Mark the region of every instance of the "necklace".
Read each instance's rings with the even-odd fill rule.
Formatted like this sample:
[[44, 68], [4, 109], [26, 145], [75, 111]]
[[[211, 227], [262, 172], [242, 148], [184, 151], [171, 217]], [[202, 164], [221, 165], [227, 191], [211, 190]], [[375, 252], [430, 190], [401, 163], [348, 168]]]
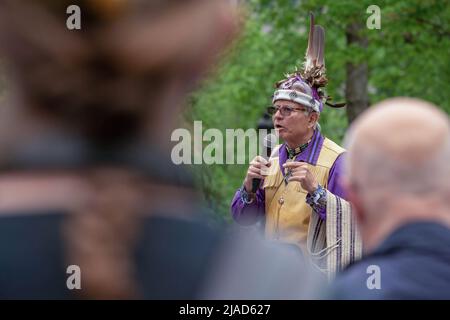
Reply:
[[289, 148], [286, 144], [286, 149], [288, 154], [288, 158], [290, 159], [294, 159], [295, 157], [306, 149], [309, 144], [310, 141], [309, 141], [304, 144], [295, 148]]
[[[289, 148], [286, 144], [286, 148], [288, 155], [287, 163], [288, 162], [294, 161], [295, 157], [302, 152], [307, 148], [311, 140], [304, 144], [295, 148]], [[286, 173], [284, 179], [285, 184], [287, 185], [288, 183], [288, 181], [292, 174], [291, 170], [289, 168]]]

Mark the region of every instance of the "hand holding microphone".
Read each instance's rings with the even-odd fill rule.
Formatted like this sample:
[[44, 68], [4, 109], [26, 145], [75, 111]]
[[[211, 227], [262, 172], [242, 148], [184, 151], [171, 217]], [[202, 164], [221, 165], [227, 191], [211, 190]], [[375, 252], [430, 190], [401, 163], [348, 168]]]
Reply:
[[244, 182], [244, 187], [247, 192], [256, 193], [257, 190], [268, 171], [271, 164], [268, 160], [270, 157], [273, 147], [275, 147], [277, 139], [275, 135], [269, 134], [263, 139], [263, 154], [254, 158], [251, 162]]
[[244, 182], [244, 186], [246, 191], [250, 193], [255, 193], [261, 182], [264, 178], [263, 173], [268, 171], [271, 163], [267, 161], [264, 157], [260, 156], [256, 156], [251, 162], [246, 175]]

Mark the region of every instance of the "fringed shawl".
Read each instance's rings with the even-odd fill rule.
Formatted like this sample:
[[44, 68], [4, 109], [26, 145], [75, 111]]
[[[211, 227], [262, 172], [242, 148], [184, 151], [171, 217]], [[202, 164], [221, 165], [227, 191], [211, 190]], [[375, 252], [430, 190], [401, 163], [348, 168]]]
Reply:
[[336, 273], [342, 270], [348, 265], [361, 258], [362, 248], [362, 244], [350, 203], [343, 199], [334, 195], [330, 192], [327, 192], [327, 205], [326, 220], [322, 220], [318, 214], [313, 213], [310, 221], [307, 247], [314, 264], [323, 272], [326, 273], [329, 279], [333, 279]]

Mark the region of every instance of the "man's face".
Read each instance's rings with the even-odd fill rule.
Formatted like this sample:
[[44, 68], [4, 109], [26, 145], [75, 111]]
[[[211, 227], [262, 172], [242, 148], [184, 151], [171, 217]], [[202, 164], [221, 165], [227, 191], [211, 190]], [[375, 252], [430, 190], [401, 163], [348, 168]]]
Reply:
[[284, 100], [278, 100], [274, 102], [274, 106], [278, 109], [272, 117], [273, 119], [275, 129], [279, 137], [289, 144], [295, 145], [298, 141], [304, 139], [311, 131], [316, 120], [312, 117], [317, 117], [314, 112], [307, 114], [307, 108], [295, 102]]

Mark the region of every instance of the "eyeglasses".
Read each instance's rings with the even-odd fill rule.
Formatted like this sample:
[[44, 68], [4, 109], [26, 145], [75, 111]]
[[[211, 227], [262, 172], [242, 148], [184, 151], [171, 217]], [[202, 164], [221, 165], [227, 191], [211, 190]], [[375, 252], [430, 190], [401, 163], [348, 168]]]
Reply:
[[290, 106], [284, 105], [282, 106], [269, 106], [267, 109], [267, 113], [272, 116], [276, 114], [277, 111], [280, 111], [281, 115], [286, 117], [291, 115], [292, 112], [298, 111], [302, 112], [306, 112], [308, 110], [305, 108], [295, 108]]

